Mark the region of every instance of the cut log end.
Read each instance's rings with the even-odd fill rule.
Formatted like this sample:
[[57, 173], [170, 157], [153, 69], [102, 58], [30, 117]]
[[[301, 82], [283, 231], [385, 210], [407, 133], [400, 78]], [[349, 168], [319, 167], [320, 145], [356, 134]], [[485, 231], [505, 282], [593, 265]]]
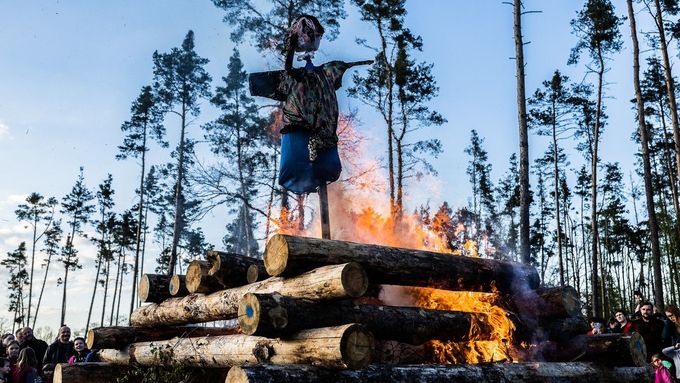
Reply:
[[253, 283], [258, 281], [259, 277], [259, 269], [257, 265], [250, 265], [247, 270], [247, 276], [246, 274], [247, 282], [249, 283]]
[[257, 331], [260, 315], [260, 306], [257, 297], [251, 293], [245, 294], [240, 303], [238, 309], [238, 314], [239, 324], [244, 334], [251, 335]]
[[94, 330], [93, 329], [89, 329], [86, 335], [86, 343], [89, 350], [93, 349], [93, 345], [95, 345], [96, 339], [96, 334]]
[[[244, 334], [249, 335], [255, 334], [258, 330], [263, 315], [267, 317], [267, 322], [275, 331], [286, 328], [289, 319], [288, 312], [285, 307], [279, 306], [271, 307], [268, 309], [263, 308], [260, 302], [260, 298], [255, 294], [251, 293], [246, 293], [239, 303], [238, 312], [238, 316], [239, 326]], [[272, 294], [272, 296], [277, 302], [282, 297], [277, 294]], [[262, 310], [268, 311], [264, 314]]]
[[368, 277], [363, 267], [357, 263], [353, 262], [349, 262], [344, 268], [342, 272], [341, 280], [344, 288], [350, 297], [360, 297], [368, 290]]
[[229, 371], [226, 378], [225, 383], [252, 383], [245, 371], [241, 367], [235, 366], [229, 369]]
[[148, 298], [150, 289], [150, 283], [149, 278], [147, 274], [143, 274], [141, 278], [140, 277], [138, 292], [138, 297], [142, 302], [146, 302]]
[[351, 325], [344, 333], [341, 340], [341, 349], [343, 360], [347, 365], [347, 367], [352, 369], [363, 368], [370, 364], [375, 348], [375, 341], [371, 332], [361, 325]]
[[210, 267], [208, 271], [208, 274], [212, 276], [216, 274], [220, 271], [221, 267], [221, 260], [220, 253], [216, 251], [207, 251], [206, 257], [209, 263], [210, 263]]
[[168, 288], [171, 276], [158, 274], [143, 274], [140, 279], [139, 283], [138, 298], [143, 302], [149, 302], [158, 303], [170, 297]]
[[214, 276], [209, 275], [210, 264], [208, 261], [192, 260], [188, 266], [185, 278], [186, 289], [191, 293], [211, 293], [218, 290], [222, 287]]
[[267, 242], [264, 254], [264, 263], [267, 273], [272, 276], [279, 276], [285, 271], [288, 259], [288, 244], [285, 236], [277, 234], [275, 235]]
[[[172, 296], [186, 295], [187, 294], [182, 294], [180, 293], [184, 293], [186, 289], [184, 285], [185, 283], [185, 276], [183, 275], [173, 275], [170, 281], [169, 287], [169, 291]], [[188, 293], [188, 291], [185, 292]]]

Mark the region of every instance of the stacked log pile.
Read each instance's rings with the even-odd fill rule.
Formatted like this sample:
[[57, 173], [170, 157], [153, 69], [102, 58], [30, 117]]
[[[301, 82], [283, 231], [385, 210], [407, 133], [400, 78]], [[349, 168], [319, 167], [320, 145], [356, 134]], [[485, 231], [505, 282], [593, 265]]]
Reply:
[[[101, 364], [64, 366], [55, 371], [55, 381], [86, 382], [87, 371], [104, 376], [116, 376], [135, 366], [150, 366], [166, 363], [177, 363], [211, 377], [202, 382], [365, 382], [436, 382], [453, 381], [488, 382], [599, 381], [636, 382], [652, 379], [645, 363], [644, 343], [638, 335], [573, 338], [586, 331], [576, 292], [572, 289], [539, 289], [539, 277], [534, 267], [504, 261], [456, 256], [432, 252], [330, 240], [276, 235], [268, 243], [262, 260], [216, 251], [209, 251], [205, 260], [192, 261], [185, 275], [165, 276], [145, 273], [140, 280], [139, 299], [147, 303], [131, 313], [130, 327], [94, 328], [87, 335], [88, 348], [100, 350]], [[491, 293], [506, 304], [517, 330], [511, 346], [522, 344], [513, 355], [514, 363], [495, 363], [471, 365], [436, 365], [428, 353], [427, 342], [490, 342], [494, 324], [480, 313], [388, 305], [372, 294], [387, 285], [396, 285]], [[218, 321], [223, 324], [218, 327], [204, 327], [199, 324]]]

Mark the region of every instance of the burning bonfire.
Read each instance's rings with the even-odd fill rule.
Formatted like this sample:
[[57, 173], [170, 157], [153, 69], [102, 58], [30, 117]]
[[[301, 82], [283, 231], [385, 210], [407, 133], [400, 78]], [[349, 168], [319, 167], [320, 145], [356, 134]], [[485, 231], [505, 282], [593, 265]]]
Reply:
[[[283, 210], [279, 220], [271, 222], [279, 229], [268, 241], [262, 260], [218, 251], [209, 251], [205, 260], [192, 261], [185, 276], [143, 275], [139, 290], [140, 300], [150, 303], [135, 310], [130, 317], [130, 327], [98, 328], [89, 331], [86, 342], [91, 349], [101, 349], [99, 355], [104, 364], [93, 366], [57, 365], [54, 381], [89, 382], [95, 372], [100, 382], [115, 382], [115, 377], [132, 369], [177, 363], [201, 381], [250, 382], [448, 382], [649, 382], [651, 375], [645, 364], [645, 346], [639, 335], [610, 334], [584, 337], [586, 323], [580, 314], [578, 295], [572, 288], [539, 288], [538, 272], [532, 266], [477, 256], [479, 245], [464, 225], [454, 224], [446, 214], [437, 213], [425, 220], [419, 214], [404, 214], [395, 219], [388, 204], [375, 199], [375, 182], [363, 178], [352, 188], [330, 187], [332, 240], [318, 239], [319, 232], [304, 230], [319, 224], [305, 224], [303, 209]], [[218, 327], [186, 326], [220, 320]]]

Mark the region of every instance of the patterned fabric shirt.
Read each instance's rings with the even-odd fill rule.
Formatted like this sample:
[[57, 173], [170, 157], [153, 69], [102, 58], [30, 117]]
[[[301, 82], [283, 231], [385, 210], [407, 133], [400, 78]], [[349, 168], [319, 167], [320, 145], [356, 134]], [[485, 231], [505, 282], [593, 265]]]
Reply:
[[347, 63], [340, 61], [333, 61], [317, 67], [310, 73], [304, 69], [295, 69], [300, 74], [299, 78], [286, 75], [284, 80], [280, 82], [278, 92], [286, 95], [283, 110], [283, 126], [282, 133], [294, 130], [307, 130], [310, 134], [309, 150], [311, 162], [315, 160], [318, 152], [337, 146], [338, 138], [336, 133], [338, 116], [338, 105], [335, 91], [342, 86], [342, 76], [348, 68]]

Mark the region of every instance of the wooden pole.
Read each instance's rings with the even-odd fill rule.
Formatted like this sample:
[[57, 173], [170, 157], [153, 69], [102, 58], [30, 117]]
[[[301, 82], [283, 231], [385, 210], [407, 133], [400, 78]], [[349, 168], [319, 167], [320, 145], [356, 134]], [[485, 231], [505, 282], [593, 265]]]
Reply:
[[650, 367], [625, 367], [609, 368], [591, 363], [508, 363], [457, 365], [425, 365], [403, 366], [372, 365], [367, 368], [359, 370], [327, 370], [305, 365], [286, 366], [270, 365], [261, 365], [232, 367], [227, 375], [226, 383], [256, 383], [260, 382], [277, 383], [286, 383], [290, 382], [303, 383], [328, 382], [343, 383], [409, 383], [413, 382], [430, 383], [541, 383], [550, 382], [573, 383], [603, 383], [654, 382], [654, 374]]
[[424, 286], [451, 290], [515, 292], [522, 289], [538, 287], [539, 279], [537, 271], [531, 266], [510, 262], [481, 258], [465, 257], [427, 251], [322, 239], [277, 234], [268, 241], [264, 255], [264, 263], [268, 273], [273, 276], [291, 276], [325, 264], [334, 264], [346, 262], [356, 262], [365, 267], [372, 284], [382, 284]]
[[140, 307], [133, 312], [130, 318], [130, 325], [135, 326], [145, 327], [179, 325], [236, 318], [240, 299], [247, 293], [270, 293], [277, 292], [283, 295], [316, 300], [323, 300], [358, 297], [364, 294], [368, 286], [368, 281], [364, 269], [356, 263], [345, 263], [347, 264], [324, 266], [293, 278], [286, 279], [280, 278], [272, 278], [244, 286], [223, 290], [209, 295], [193, 294], [180, 298], [170, 298], [158, 304], [152, 304]]
[[370, 363], [374, 349], [373, 335], [361, 325], [348, 324], [341, 326], [306, 330], [298, 333], [289, 340], [285, 340], [243, 335], [233, 335], [193, 338], [183, 338], [161, 341], [134, 343], [123, 351], [105, 349], [100, 351], [99, 355], [102, 361], [118, 364], [130, 364], [134, 362], [143, 365], [152, 365], [158, 363], [158, 352], [165, 352], [166, 360], [191, 366], [212, 367], [222, 367], [258, 363], [289, 364], [311, 364], [326, 368], [364, 368]]
[[330, 224], [327, 186], [324, 182], [323, 184], [319, 186], [319, 190], [320, 214], [321, 220], [322, 238], [331, 240]]

